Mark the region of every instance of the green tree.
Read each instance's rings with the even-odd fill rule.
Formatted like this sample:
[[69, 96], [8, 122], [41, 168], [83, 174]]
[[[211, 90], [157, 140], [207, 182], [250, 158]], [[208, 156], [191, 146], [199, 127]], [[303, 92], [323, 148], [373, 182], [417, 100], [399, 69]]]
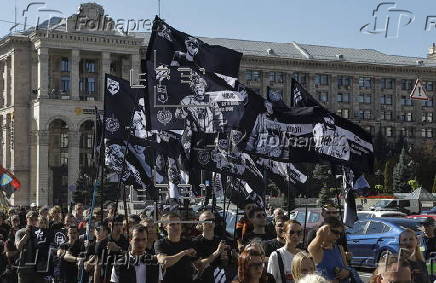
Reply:
[[436, 173], [433, 179], [432, 193], [436, 193]]
[[403, 147], [397, 163], [394, 168], [393, 173], [393, 191], [400, 193], [406, 193], [410, 192], [411, 188], [407, 181], [415, 177], [415, 171], [414, 169], [415, 165], [412, 159], [409, 154], [406, 150], [406, 147]]
[[330, 204], [334, 201], [331, 200], [332, 196], [332, 192], [330, 188], [326, 187], [323, 187], [320, 192], [318, 198], [318, 205], [321, 206], [325, 205], [326, 204]]
[[316, 164], [316, 165], [313, 171], [313, 178], [318, 181], [319, 185], [320, 183], [321, 188], [332, 187], [334, 184], [335, 179], [332, 175], [331, 168], [330, 170], [330, 165], [322, 164]]
[[395, 160], [393, 159], [388, 159], [385, 164], [384, 171], [384, 188], [386, 193], [390, 193], [391, 195], [393, 192], [393, 188], [392, 190], [393, 184], [393, 169], [395, 165]]

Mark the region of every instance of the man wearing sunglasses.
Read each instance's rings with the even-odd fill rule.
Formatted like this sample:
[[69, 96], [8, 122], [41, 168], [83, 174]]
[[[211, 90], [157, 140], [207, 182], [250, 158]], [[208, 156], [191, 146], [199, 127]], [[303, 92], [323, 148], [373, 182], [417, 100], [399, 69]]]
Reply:
[[[322, 207], [322, 210], [321, 215], [324, 219], [328, 217], [333, 217], [339, 220], [340, 220], [340, 214], [338, 208], [331, 204], [327, 204]], [[317, 233], [317, 230], [324, 224], [321, 224], [321, 225], [309, 231], [307, 235], [307, 244], [306, 248], [315, 238]], [[345, 252], [348, 252], [347, 242], [345, 233], [342, 233], [339, 238], [337, 242], [337, 244], [341, 245]], [[348, 254], [347, 257], [348, 259]]]
[[251, 209], [248, 214], [248, 218], [250, 222], [253, 226], [253, 230], [252, 231], [245, 234], [243, 238], [243, 242], [245, 245], [254, 240], [261, 241], [270, 240], [274, 238], [275, 237], [271, 233], [267, 233], [266, 227], [267, 223], [265, 210], [259, 207], [254, 207], [256, 208]]
[[147, 239], [147, 228], [141, 225], [135, 225], [132, 230], [132, 236], [130, 242], [130, 251], [122, 258], [118, 259], [117, 263], [113, 267], [110, 281], [114, 283], [123, 282], [137, 282], [152, 283], [162, 281], [162, 273], [159, 265], [154, 261], [152, 256], [146, 253]]
[[203, 222], [201, 225], [202, 234], [193, 239], [193, 243], [200, 259], [199, 263], [197, 266], [200, 272], [198, 278], [195, 282], [198, 283], [203, 282], [201, 283], [215, 282], [214, 277], [214, 272], [217, 267], [221, 267], [228, 262], [228, 254], [225, 252], [231, 248], [215, 234], [215, 222], [216, 220], [214, 214], [210, 211], [206, 210], [200, 214], [199, 221]]
[[309, 244], [308, 249], [309, 252], [313, 258], [318, 272], [325, 278], [333, 283], [344, 282], [351, 274], [347, 267], [347, 262], [345, 253], [341, 247], [337, 243], [338, 240], [343, 232], [344, 227], [341, 221], [334, 217], [328, 217], [324, 219], [323, 225], [318, 230], [315, 239]]
[[301, 224], [297, 221], [293, 220], [289, 220], [284, 223], [283, 234], [285, 241], [285, 245], [274, 252], [270, 256], [268, 262], [267, 272], [275, 277], [275, 282], [280, 283], [286, 283], [293, 282], [291, 271], [291, 265], [294, 255], [300, 251], [297, 246], [301, 241], [303, 232]]

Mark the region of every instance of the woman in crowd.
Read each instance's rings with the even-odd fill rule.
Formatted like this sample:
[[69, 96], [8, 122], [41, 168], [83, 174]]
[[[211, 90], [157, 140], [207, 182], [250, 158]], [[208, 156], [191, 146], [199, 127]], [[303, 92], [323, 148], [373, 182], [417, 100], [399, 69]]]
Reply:
[[[417, 236], [415, 232], [412, 229], [408, 228], [401, 233], [399, 238], [400, 252], [400, 257], [405, 258], [410, 265], [412, 273], [412, 281], [422, 283], [429, 283], [430, 281], [427, 271], [426, 263], [422, 254], [419, 248]], [[406, 253], [405, 255], [402, 253]]]
[[315, 271], [315, 264], [312, 257], [311, 258], [310, 254], [305, 251], [299, 251], [293, 258], [291, 266], [291, 271], [293, 280], [296, 281], [300, 280], [305, 276], [308, 274], [313, 274]]
[[247, 248], [243, 250], [238, 259], [238, 279], [233, 281], [233, 283], [261, 283], [274, 282], [274, 280], [271, 281], [271, 277], [268, 276], [265, 269], [264, 256], [260, 251], [259, 253], [258, 247], [253, 245], [251, 248]]
[[267, 272], [271, 274], [275, 278], [276, 282], [281, 283], [286, 283], [292, 281], [291, 267], [292, 260], [295, 254], [297, 254], [300, 250], [296, 247], [301, 241], [303, 232], [301, 224], [297, 221], [293, 220], [290, 220], [285, 222], [283, 230], [283, 236], [285, 240], [285, 245], [277, 250], [271, 253], [268, 262]]

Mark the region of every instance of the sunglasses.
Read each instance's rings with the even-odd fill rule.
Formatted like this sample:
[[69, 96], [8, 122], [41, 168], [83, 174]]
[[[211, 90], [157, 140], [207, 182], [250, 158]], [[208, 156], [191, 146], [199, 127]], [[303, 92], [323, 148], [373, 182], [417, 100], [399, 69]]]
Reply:
[[297, 234], [298, 236], [302, 235], [303, 231], [302, 230], [298, 230], [294, 231], [295, 230], [290, 230], [289, 233], [289, 235], [292, 235]]
[[146, 238], [135, 238], [134, 241], [136, 242], [140, 242], [145, 241], [148, 239]]
[[266, 216], [266, 214], [264, 213], [260, 213], [262, 214], [256, 214], [256, 216], [254, 217], [259, 218], [265, 218]]
[[215, 218], [211, 218], [209, 219], [205, 219], [202, 221], [215, 222]]
[[338, 211], [325, 211], [325, 214], [328, 215], [337, 215], [338, 213]]

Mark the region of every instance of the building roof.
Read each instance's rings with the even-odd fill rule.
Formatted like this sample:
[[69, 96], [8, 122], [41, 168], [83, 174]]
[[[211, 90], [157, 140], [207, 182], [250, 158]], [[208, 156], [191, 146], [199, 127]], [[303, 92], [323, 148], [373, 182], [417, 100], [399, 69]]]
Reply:
[[[385, 65], [431, 67], [436, 67], [436, 60], [418, 57], [411, 57], [395, 55], [389, 55], [373, 49], [367, 49], [347, 48], [327, 46], [304, 44], [295, 42], [283, 43], [245, 40], [237, 39], [216, 38], [198, 37], [203, 41], [212, 45], [221, 45], [241, 52], [245, 55], [251, 56], [274, 57], [290, 59], [312, 60], [323, 61], [342, 61], [355, 63], [359, 63]], [[137, 32], [129, 34], [144, 39], [144, 45], [147, 46], [150, 36], [150, 32]]]

